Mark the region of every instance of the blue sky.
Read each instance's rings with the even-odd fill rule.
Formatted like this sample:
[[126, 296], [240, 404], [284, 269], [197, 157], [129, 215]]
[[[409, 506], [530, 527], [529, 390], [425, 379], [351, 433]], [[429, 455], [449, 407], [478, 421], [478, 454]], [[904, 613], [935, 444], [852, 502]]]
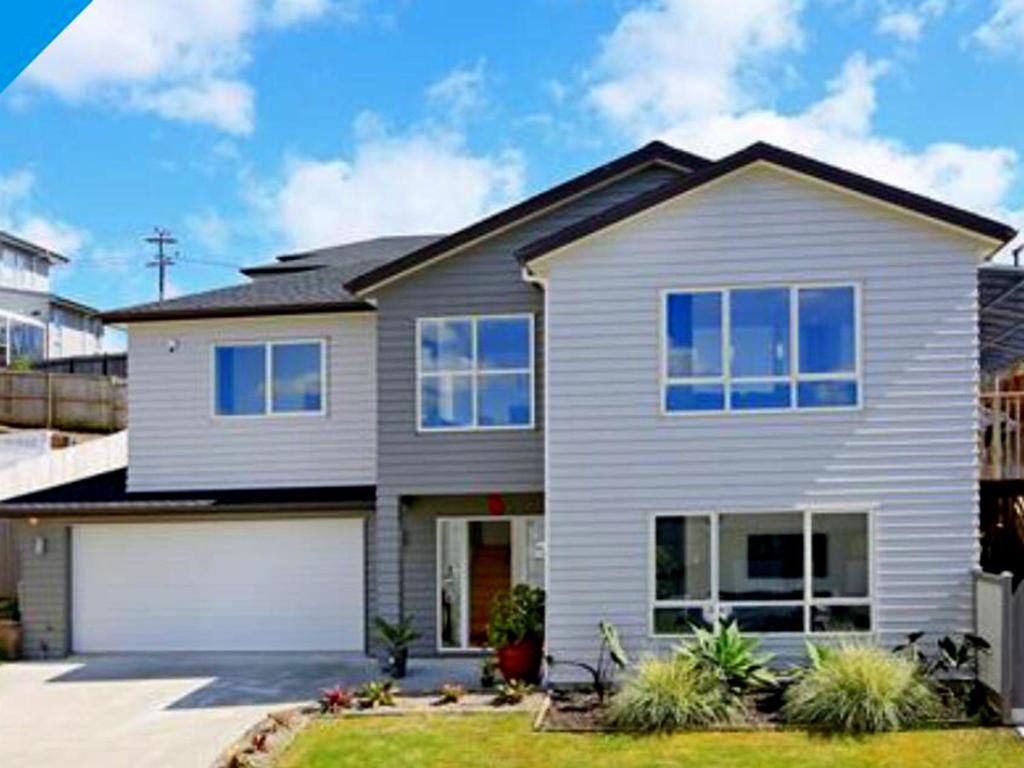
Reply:
[[849, 0], [741, 0], [728, 4], [706, 0], [517, 0], [513, 2], [346, 0], [96, 0], [0, 97], [0, 226], [59, 249], [74, 259], [57, 278], [58, 291], [105, 308], [152, 299], [156, 283], [143, 237], [158, 223], [179, 237], [180, 260], [171, 273], [172, 291], [182, 293], [240, 280], [233, 267], [269, 260], [276, 253], [379, 234], [449, 230], [656, 137], [714, 157], [761, 138], [1024, 225], [1024, 0], [928, 0], [880, 2]]

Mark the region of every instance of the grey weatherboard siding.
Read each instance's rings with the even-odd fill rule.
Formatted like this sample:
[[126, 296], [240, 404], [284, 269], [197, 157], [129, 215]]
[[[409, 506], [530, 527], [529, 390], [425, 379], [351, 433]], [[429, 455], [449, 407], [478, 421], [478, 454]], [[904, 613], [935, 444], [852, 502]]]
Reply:
[[[874, 623], [881, 641], [889, 644], [908, 631], [961, 632], [972, 628], [971, 570], [979, 555], [977, 533], [978, 470], [976, 441], [978, 368], [976, 270], [978, 261], [993, 245], [777, 171], [753, 167], [578, 242], [531, 267], [548, 278], [548, 475], [545, 501], [548, 526], [549, 651], [557, 657], [588, 658], [597, 650], [596, 624], [605, 617], [617, 623], [631, 652], [670, 647], [649, 634], [651, 519], [654, 512], [776, 511], [833, 506], [874, 509]], [[816, 282], [855, 282], [861, 285], [862, 321], [863, 410], [827, 413], [661, 415], [659, 385], [661, 296], [664, 289]], [[804, 641], [798, 637], [767, 639], [770, 650], [799, 655]]]
[[[70, 531], [67, 524], [55, 522], [42, 522], [34, 526], [25, 521], [15, 521], [14, 526], [17, 548], [20, 556], [21, 572], [20, 603], [24, 633], [24, 653], [29, 658], [60, 658], [70, 653]], [[37, 555], [34, 542], [38, 536], [45, 540], [45, 552]]]
[[[543, 292], [524, 281], [514, 251], [528, 242], [675, 177], [680, 171], [652, 166], [582, 196], [375, 290], [370, 296], [377, 304], [378, 503], [375, 519], [375, 612], [387, 617], [396, 617], [402, 608], [400, 499], [410, 495], [542, 492], [544, 483], [543, 404]], [[416, 430], [415, 327], [419, 317], [511, 313], [533, 313], [535, 321], [535, 428], [522, 430], [419, 434]]]

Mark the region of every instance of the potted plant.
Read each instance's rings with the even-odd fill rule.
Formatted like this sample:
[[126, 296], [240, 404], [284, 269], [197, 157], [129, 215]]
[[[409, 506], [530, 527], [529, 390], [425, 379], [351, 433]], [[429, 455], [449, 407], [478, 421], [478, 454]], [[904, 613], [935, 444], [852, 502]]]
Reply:
[[413, 628], [413, 616], [401, 616], [397, 623], [391, 623], [379, 616], [374, 620], [378, 635], [385, 644], [384, 654], [381, 659], [382, 671], [394, 678], [401, 678], [406, 675], [408, 655], [408, 646], [422, 635]]
[[0, 659], [15, 660], [21, 657], [23, 636], [20, 621], [20, 613], [17, 600], [13, 598], [0, 598]]
[[538, 682], [543, 654], [545, 607], [545, 595], [542, 589], [521, 583], [508, 591], [497, 595], [492, 602], [488, 627], [489, 644], [496, 654], [498, 667], [506, 681]]

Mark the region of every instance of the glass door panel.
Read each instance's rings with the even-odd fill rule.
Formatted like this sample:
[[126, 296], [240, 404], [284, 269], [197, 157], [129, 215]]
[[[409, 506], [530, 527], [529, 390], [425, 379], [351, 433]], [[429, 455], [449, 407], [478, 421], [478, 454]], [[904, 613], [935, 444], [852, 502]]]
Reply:
[[466, 561], [467, 543], [467, 528], [464, 521], [454, 520], [439, 520], [439, 527], [439, 621], [439, 639], [442, 648], [463, 648], [468, 646], [467, 630], [468, 626], [465, 620], [467, 609], [467, 588], [468, 574]]

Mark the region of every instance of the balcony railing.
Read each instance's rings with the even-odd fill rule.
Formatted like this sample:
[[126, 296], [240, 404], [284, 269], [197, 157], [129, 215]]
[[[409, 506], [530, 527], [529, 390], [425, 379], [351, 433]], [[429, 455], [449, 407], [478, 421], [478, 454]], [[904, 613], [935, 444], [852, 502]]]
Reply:
[[982, 479], [997, 480], [1024, 479], [1024, 392], [1016, 391], [996, 392], [982, 392], [980, 406], [979, 435]]

